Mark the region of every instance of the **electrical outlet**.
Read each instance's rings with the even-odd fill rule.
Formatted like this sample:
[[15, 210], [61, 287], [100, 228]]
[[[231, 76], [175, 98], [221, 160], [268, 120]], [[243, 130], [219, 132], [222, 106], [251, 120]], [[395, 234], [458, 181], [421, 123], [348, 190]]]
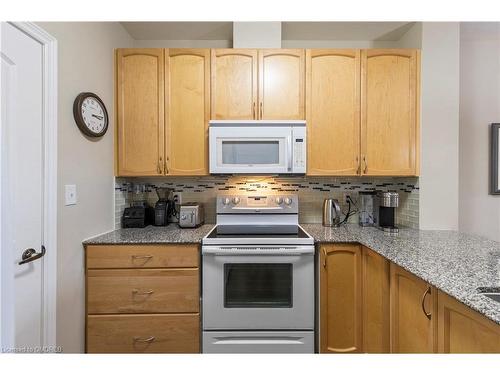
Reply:
[[182, 203], [182, 193], [180, 192], [174, 192], [173, 195], [173, 200], [176, 205], [181, 205]]

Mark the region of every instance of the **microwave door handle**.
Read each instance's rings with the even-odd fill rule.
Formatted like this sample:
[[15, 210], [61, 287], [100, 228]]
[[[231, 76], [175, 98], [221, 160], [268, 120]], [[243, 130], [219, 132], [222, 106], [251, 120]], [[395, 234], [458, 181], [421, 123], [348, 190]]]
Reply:
[[292, 138], [293, 137], [289, 136], [287, 138], [288, 143], [287, 147], [287, 155], [288, 167], [288, 171], [291, 172], [292, 170], [292, 164], [293, 160], [292, 151]]

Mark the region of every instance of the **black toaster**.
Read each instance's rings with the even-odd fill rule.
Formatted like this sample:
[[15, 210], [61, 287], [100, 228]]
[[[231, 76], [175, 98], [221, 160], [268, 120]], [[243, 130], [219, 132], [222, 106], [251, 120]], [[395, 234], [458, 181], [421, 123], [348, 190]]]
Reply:
[[154, 220], [154, 209], [151, 207], [136, 206], [132, 207], [129, 207], [124, 210], [122, 217], [122, 228], [143, 228], [150, 224], [152, 224], [152, 220]]

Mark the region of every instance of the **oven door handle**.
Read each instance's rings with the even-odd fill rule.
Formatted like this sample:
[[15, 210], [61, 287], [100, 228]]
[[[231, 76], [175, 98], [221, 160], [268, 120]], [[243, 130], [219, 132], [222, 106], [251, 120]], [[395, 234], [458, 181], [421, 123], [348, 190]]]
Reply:
[[261, 247], [257, 248], [235, 248], [237, 247], [225, 248], [218, 247], [208, 248], [206, 247], [202, 249], [202, 255], [229, 256], [245, 256], [252, 255], [267, 256], [265, 255], [274, 256], [278, 255], [282, 256], [289, 255], [287, 256], [314, 255], [314, 248], [265, 248]]

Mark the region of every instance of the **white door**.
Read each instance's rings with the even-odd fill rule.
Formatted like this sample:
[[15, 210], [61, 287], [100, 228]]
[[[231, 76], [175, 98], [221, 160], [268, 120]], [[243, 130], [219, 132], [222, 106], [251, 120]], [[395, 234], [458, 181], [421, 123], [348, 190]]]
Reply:
[[[39, 350], [43, 343], [44, 310], [43, 305], [43, 277], [45, 257], [41, 256], [44, 230], [44, 185], [43, 72], [43, 46], [38, 42], [11, 24], [1, 23], [1, 155], [1, 193], [0, 197], [1, 217], [0, 221], [1, 255], [0, 259], [1, 291], [1, 346], [3, 352], [30, 352]], [[22, 255], [26, 250], [31, 251], [31, 258], [24, 264], [19, 264], [22, 260]]]

